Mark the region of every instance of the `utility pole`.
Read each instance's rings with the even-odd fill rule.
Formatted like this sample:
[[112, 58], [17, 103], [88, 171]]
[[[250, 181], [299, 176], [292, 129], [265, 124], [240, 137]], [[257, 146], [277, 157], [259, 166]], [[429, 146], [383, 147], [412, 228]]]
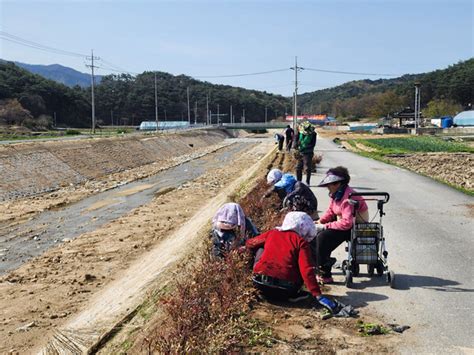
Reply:
[[57, 127], [57, 121], [56, 112], [54, 112], [54, 127]]
[[298, 83], [298, 79], [297, 74], [299, 70], [303, 70], [305, 68], [299, 67], [298, 68], [297, 62], [297, 58], [295, 55], [295, 66], [289, 69], [291, 69], [295, 71], [295, 81], [294, 100], [294, 105], [293, 124], [293, 128], [296, 133], [297, 123], [297, 111], [298, 113], [297, 106], [297, 101]]
[[265, 123], [267, 123], [267, 106], [265, 106]]
[[113, 110], [111, 109], [110, 113], [111, 111], [111, 126], [113, 126]]
[[191, 123], [190, 112], [189, 91], [189, 87], [187, 87], [187, 102], [188, 118], [188, 124], [190, 125]]
[[95, 107], [94, 86], [95, 82], [94, 73], [94, 67], [95, 69], [94, 63], [94, 59], [98, 60], [101, 58], [97, 57], [94, 57], [93, 50], [91, 50], [91, 57], [86, 57], [87, 60], [91, 60], [91, 65], [86, 65], [86, 66], [91, 68], [91, 96], [92, 116], [92, 133], [95, 134], [95, 129], [96, 125], [95, 118]]
[[197, 101], [195, 101], [194, 116], [194, 123], [196, 126], [197, 122]]
[[233, 116], [232, 109], [232, 105], [230, 105], [230, 122], [232, 125], [233, 121]]
[[245, 123], [245, 119], [246, 121], [245, 116], [245, 109], [243, 109], [242, 118], [242, 123]]
[[208, 125], [210, 124], [209, 111], [209, 95], [206, 95], [206, 124]]
[[417, 82], [414, 84], [415, 88], [415, 93], [414, 110], [415, 130], [415, 135], [417, 132], [418, 127], [419, 129], [419, 122], [420, 100], [420, 88], [421, 84], [418, 82]]
[[158, 111], [157, 94], [157, 82], [156, 71], [154, 74], [154, 87], [155, 105], [155, 115], [156, 127], [156, 131], [157, 133], [159, 129], [158, 124]]
[[212, 125], [212, 111], [213, 110], [209, 111], [209, 124]]

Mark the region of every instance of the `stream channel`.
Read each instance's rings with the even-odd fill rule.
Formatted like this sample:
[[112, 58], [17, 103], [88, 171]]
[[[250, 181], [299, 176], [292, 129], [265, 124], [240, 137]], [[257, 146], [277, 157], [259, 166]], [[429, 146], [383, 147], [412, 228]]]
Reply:
[[235, 143], [212, 153], [160, 172], [150, 177], [126, 184], [94, 195], [72, 204], [60, 208], [42, 212], [26, 222], [11, 228], [2, 228], [0, 232], [0, 275], [17, 268], [32, 258], [42, 254], [50, 248], [88, 232], [94, 231], [103, 225], [128, 213], [132, 210], [151, 201], [158, 191], [168, 188], [175, 188], [202, 175], [208, 170], [222, 167], [232, 162], [235, 157], [254, 146], [255, 141], [250, 140], [246, 142], [237, 138]]

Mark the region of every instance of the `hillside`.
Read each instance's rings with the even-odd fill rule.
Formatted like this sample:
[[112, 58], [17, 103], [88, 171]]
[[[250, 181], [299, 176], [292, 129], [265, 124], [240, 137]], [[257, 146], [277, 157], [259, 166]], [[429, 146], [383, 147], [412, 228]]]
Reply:
[[[266, 106], [268, 120], [274, 119], [283, 115], [286, 111], [290, 111], [291, 101], [283, 96], [254, 90], [250, 90], [226, 85], [218, 85], [200, 81], [184, 75], [175, 76], [162, 72], [157, 72], [157, 91], [159, 120], [188, 120], [187, 101], [187, 88], [189, 88], [191, 121], [195, 122], [195, 110], [196, 106], [196, 122], [201, 123], [206, 122], [206, 100], [208, 100], [209, 109], [212, 113], [212, 122], [216, 124], [218, 111], [222, 122], [230, 122], [230, 105], [236, 122], [240, 122], [244, 109], [246, 122], [260, 122], [264, 120]], [[154, 72], [145, 72], [135, 77], [125, 74], [104, 76], [96, 91], [97, 96], [97, 114], [100, 120], [106, 124], [110, 124], [113, 116], [115, 121], [119, 116], [120, 124], [137, 124], [144, 120], [155, 120], [154, 81]]]
[[[90, 88], [68, 87], [30, 72], [10, 62], [0, 61], [0, 100], [4, 100], [0, 108], [0, 123], [5, 125], [50, 126], [55, 112], [57, 119], [57, 126], [76, 127], [88, 127], [90, 123]], [[264, 121], [266, 106], [268, 120], [274, 119], [290, 109], [291, 103], [288, 98], [264, 92], [223, 85], [217, 85], [196, 80], [184, 75], [175, 76], [162, 72], [157, 72], [157, 91], [159, 120], [187, 120], [188, 115], [187, 100], [187, 89], [189, 88], [190, 98], [191, 122], [206, 123], [206, 98], [213, 117], [213, 124], [217, 122], [217, 111], [222, 122], [229, 122], [231, 104], [236, 121], [240, 121], [244, 111], [247, 122]], [[146, 120], [155, 120], [154, 72], [145, 72], [136, 76], [125, 74], [104, 76], [101, 83], [96, 86], [95, 97], [97, 122], [101, 125], [137, 125]]]
[[444, 100], [461, 107], [473, 102], [474, 74], [474, 59], [470, 59], [443, 69], [421, 74], [404, 75], [400, 77], [391, 79], [367, 80], [352, 81], [336, 87], [303, 94], [298, 97], [302, 112], [315, 113], [327, 113], [335, 116], [356, 117], [380, 116], [413, 104], [414, 88], [414, 82], [421, 82], [421, 105], [423, 110], [431, 100]]
[[[36, 65], [17, 62], [13, 62], [18, 66], [29, 71], [29, 72], [43, 76], [44, 78], [56, 81], [70, 87], [73, 87], [77, 85], [83, 87], [89, 87], [91, 84], [91, 78], [90, 74], [80, 72], [71, 68], [63, 66], [58, 64], [46, 65]], [[102, 76], [96, 75], [95, 77], [96, 83], [100, 83]]]
[[37, 129], [50, 127], [53, 123], [53, 118], [56, 114], [58, 126], [65, 126], [86, 127], [90, 121], [90, 107], [89, 98], [83, 90], [78, 87], [72, 88], [29, 72], [10, 62], [0, 61], [0, 125], [10, 126], [14, 125]]

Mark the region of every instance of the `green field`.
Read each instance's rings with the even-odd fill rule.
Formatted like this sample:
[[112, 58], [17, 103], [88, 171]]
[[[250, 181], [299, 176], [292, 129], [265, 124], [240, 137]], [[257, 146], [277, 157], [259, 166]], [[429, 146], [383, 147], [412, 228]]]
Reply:
[[389, 154], [398, 154], [416, 152], [451, 152], [449, 153], [458, 152], [474, 152], [474, 149], [466, 144], [452, 141], [447, 141], [437, 137], [417, 136], [419, 137], [405, 137], [395, 138], [373, 139], [357, 139], [356, 142], [363, 144], [377, 150], [373, 153], [384, 155]]

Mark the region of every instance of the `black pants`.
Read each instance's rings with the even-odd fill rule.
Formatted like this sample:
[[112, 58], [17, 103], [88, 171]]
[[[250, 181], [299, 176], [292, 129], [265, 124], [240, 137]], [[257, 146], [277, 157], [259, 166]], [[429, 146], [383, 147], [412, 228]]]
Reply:
[[339, 245], [346, 241], [350, 240], [351, 231], [349, 230], [344, 231], [331, 229], [327, 229], [320, 232], [315, 239], [315, 243], [313, 244], [315, 251], [315, 256], [316, 262], [321, 272], [323, 277], [331, 277], [331, 265], [330, 258], [332, 251], [336, 249]]
[[306, 182], [308, 186], [310, 183], [311, 174], [312, 170], [312, 160], [314, 153], [312, 152], [310, 153], [301, 154], [298, 160], [296, 168], [296, 176], [298, 181], [302, 181], [303, 169], [303, 167], [305, 167], [306, 177]]
[[292, 139], [287, 137], [286, 140], [286, 150], [289, 151], [291, 150], [292, 145], [293, 141]]
[[284, 138], [280, 138], [282, 139], [278, 139], [278, 150], [281, 151], [283, 147], [284, 142]]
[[275, 287], [269, 286], [254, 282], [255, 287], [266, 297], [269, 299], [283, 301], [287, 300], [292, 297], [296, 296], [301, 287], [296, 286], [293, 288], [285, 288]]
[[[270, 299], [279, 300], [283, 301], [289, 299], [287, 298], [293, 297], [297, 294], [301, 287], [301, 285], [294, 285], [294, 287], [277, 287], [269, 285], [265, 285], [254, 281], [254, 286], [266, 297]], [[262, 255], [264, 250], [263, 248], [259, 248], [256, 252], [254, 258], [254, 267], [260, 259]]]

